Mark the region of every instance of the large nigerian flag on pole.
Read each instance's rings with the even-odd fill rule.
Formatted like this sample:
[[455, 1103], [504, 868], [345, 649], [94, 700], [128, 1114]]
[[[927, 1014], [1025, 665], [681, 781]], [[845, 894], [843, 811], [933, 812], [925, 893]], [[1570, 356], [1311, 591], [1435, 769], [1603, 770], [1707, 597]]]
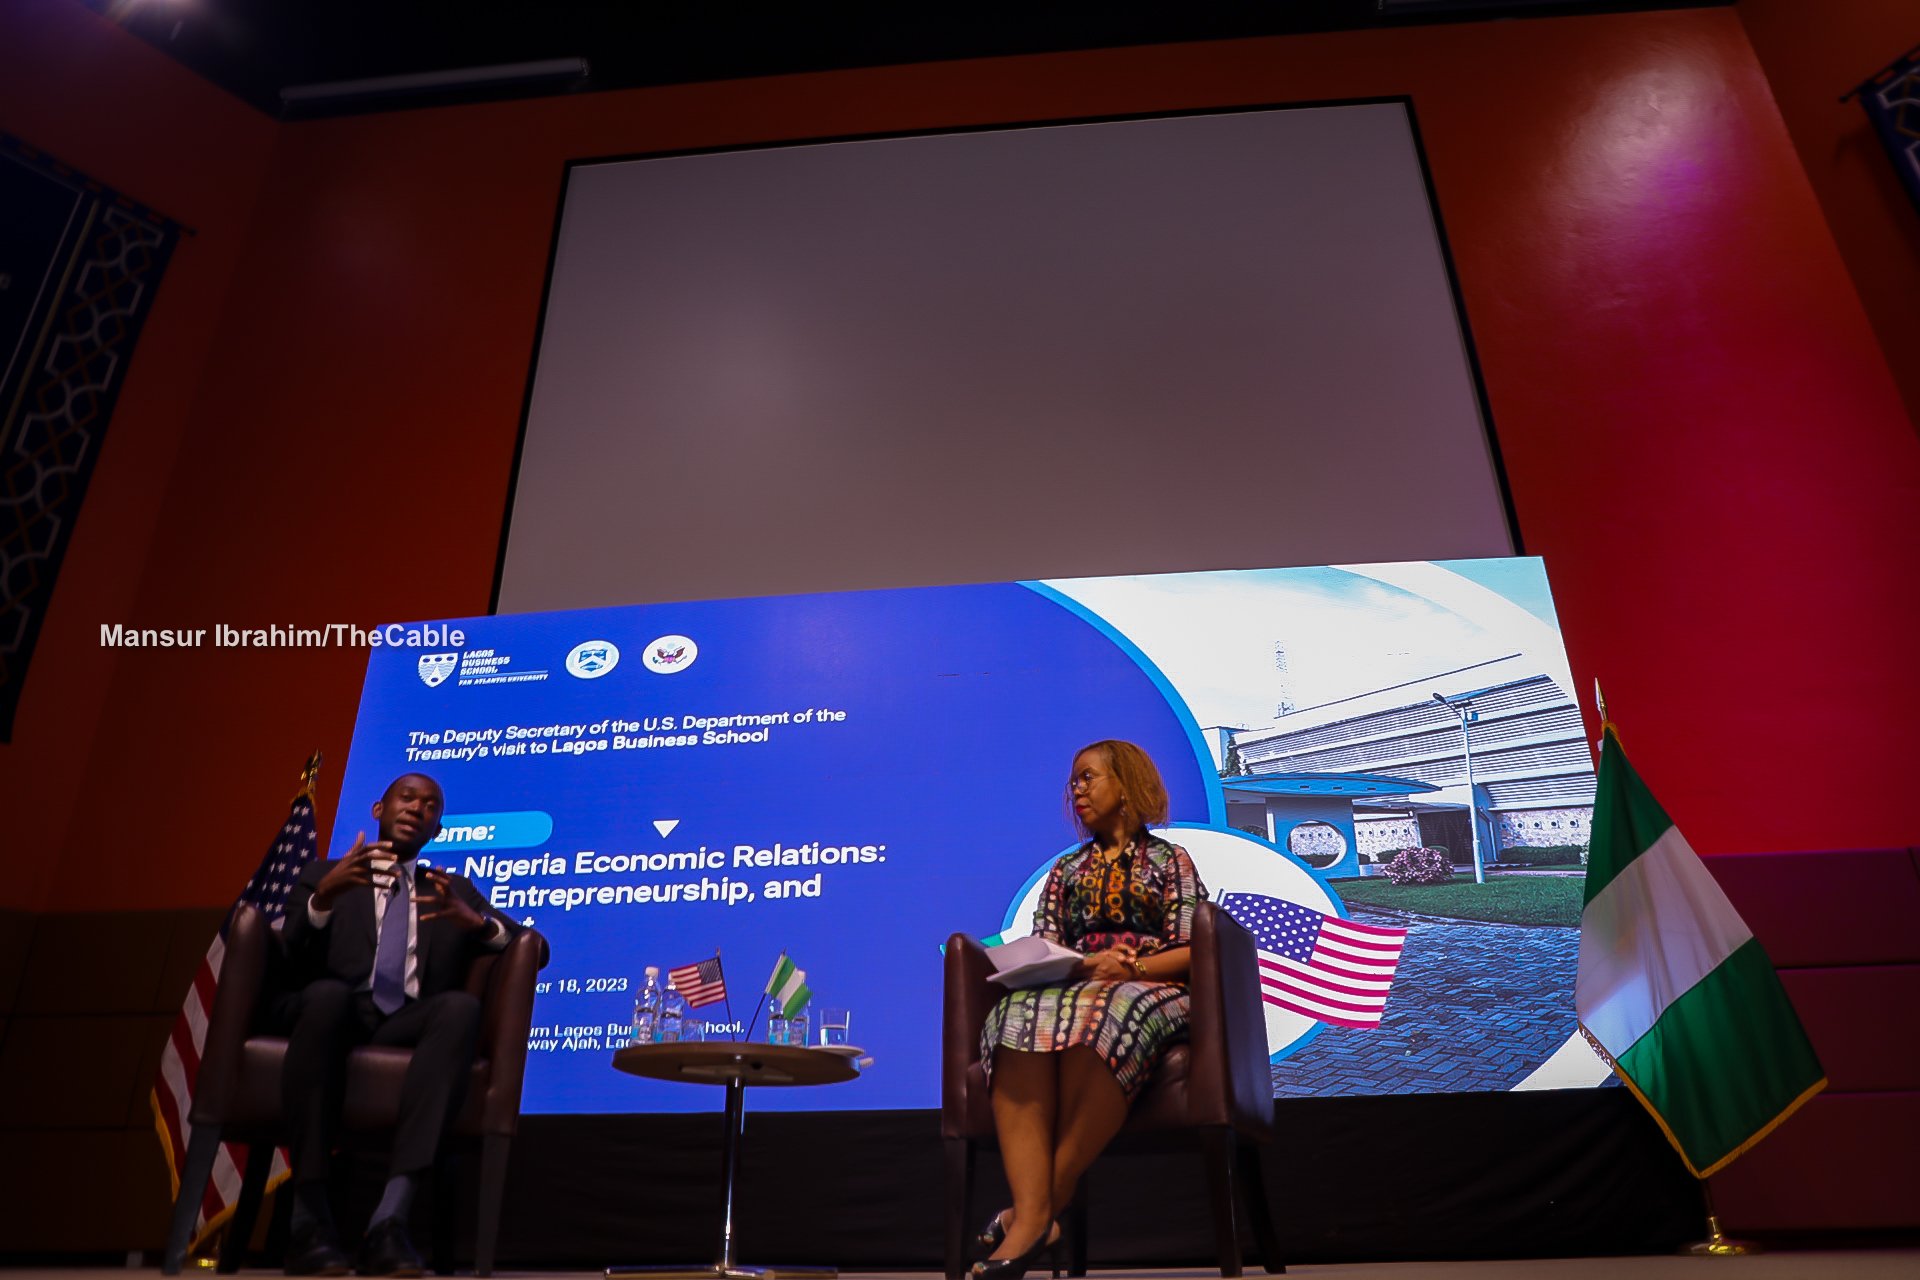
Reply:
[[1701, 861], [1628, 763], [1611, 724], [1603, 728], [1575, 996], [1580, 1027], [1632, 1092], [1648, 1107], [1695, 1177], [1707, 1178], [1757, 1142], [1826, 1084], [1822, 1068], [1765, 953]]

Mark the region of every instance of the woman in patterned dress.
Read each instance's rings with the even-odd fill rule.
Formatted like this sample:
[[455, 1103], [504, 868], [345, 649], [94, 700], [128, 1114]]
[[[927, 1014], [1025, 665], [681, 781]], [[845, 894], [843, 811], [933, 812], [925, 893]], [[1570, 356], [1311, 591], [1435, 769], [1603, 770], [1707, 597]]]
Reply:
[[1053, 865], [1036, 910], [1034, 933], [1086, 954], [1065, 984], [1012, 991], [995, 1005], [983, 1026], [981, 1046], [999, 1143], [1014, 1202], [991, 1222], [981, 1238], [997, 1247], [973, 1272], [984, 1280], [1013, 1280], [1060, 1236], [1054, 1216], [1066, 1206], [1082, 1174], [1122, 1126], [1132, 1099], [1152, 1073], [1168, 1043], [1185, 1036], [1189, 1005], [1189, 943], [1195, 909], [1206, 893], [1185, 850], [1148, 833], [1149, 825], [1166, 821], [1168, 804], [1164, 785], [1151, 759], [1133, 743], [1106, 739], [1077, 752], [1068, 778], [1068, 800], [1088, 841]]

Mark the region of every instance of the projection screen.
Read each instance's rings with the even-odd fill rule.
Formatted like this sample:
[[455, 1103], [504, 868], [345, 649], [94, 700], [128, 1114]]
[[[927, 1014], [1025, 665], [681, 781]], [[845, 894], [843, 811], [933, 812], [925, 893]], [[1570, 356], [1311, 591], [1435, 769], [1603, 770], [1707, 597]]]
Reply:
[[579, 163], [566, 179], [497, 591], [500, 612], [763, 594], [1219, 568], [1506, 555], [1516, 551], [1406, 103], [1400, 101], [985, 130]]

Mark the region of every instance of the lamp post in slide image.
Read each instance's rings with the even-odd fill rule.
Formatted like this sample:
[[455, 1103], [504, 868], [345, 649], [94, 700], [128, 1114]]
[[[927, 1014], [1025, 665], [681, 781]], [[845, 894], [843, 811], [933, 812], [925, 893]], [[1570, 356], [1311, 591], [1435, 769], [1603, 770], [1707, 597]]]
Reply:
[[1467, 801], [1475, 884], [1485, 884], [1485, 877], [1469, 732], [1469, 725], [1477, 719], [1477, 712], [1473, 709], [1471, 699], [1463, 699], [1457, 702], [1450, 701], [1440, 693], [1434, 692], [1432, 698], [1459, 718], [1462, 735], [1462, 746], [1466, 772]]

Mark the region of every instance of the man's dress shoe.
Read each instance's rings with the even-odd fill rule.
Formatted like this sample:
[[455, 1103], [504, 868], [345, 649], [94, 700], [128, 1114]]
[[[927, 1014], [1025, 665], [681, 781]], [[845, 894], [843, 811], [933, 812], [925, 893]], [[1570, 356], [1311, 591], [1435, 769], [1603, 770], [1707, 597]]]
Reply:
[[348, 1275], [352, 1268], [351, 1259], [332, 1237], [315, 1232], [305, 1235], [297, 1234], [289, 1242], [284, 1268], [288, 1276], [323, 1276], [334, 1277]]
[[422, 1260], [412, 1246], [404, 1224], [399, 1217], [392, 1217], [370, 1226], [363, 1244], [357, 1273], [364, 1276], [420, 1277], [424, 1270]]

